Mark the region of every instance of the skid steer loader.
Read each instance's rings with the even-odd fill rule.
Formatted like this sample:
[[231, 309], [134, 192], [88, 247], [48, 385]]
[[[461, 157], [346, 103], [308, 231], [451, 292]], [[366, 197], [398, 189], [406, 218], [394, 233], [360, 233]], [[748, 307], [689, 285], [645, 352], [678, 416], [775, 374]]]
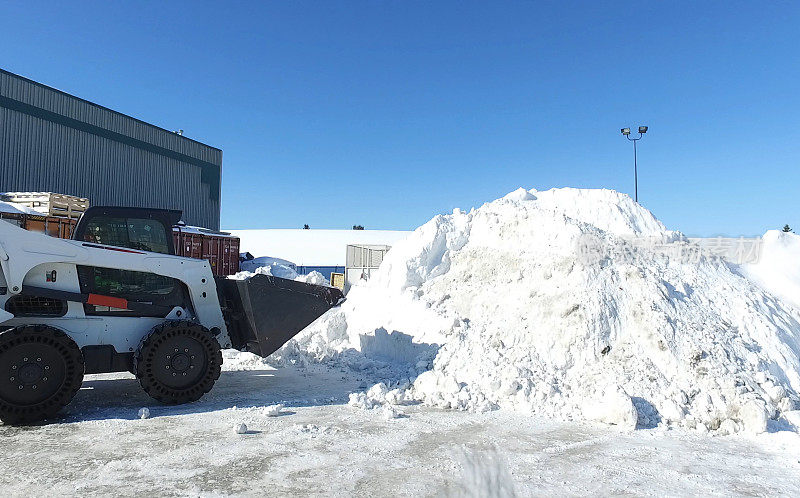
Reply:
[[208, 261], [174, 256], [172, 228], [180, 219], [181, 211], [115, 207], [92, 207], [81, 217], [71, 240], [56, 239], [0, 221], [0, 419], [9, 424], [25, 423], [50, 418], [73, 399], [85, 374], [128, 371], [135, 374], [145, 392], [162, 403], [176, 404], [194, 401], [210, 390], [220, 374], [222, 359], [221, 348], [233, 348], [267, 357], [323, 313], [344, 300], [340, 290], [260, 274], [240, 281], [213, 276]]

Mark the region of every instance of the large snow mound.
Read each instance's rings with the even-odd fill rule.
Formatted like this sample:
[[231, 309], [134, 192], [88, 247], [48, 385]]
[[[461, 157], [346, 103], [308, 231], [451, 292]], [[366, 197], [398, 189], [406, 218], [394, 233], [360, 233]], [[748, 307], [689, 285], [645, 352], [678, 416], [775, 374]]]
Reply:
[[[669, 231], [648, 211], [625, 195], [609, 190], [556, 189], [542, 192], [521, 189], [477, 209], [437, 216], [394, 246], [370, 281], [352, 289], [346, 302], [310, 326], [278, 354], [296, 354], [373, 374], [383, 382], [353, 397], [353, 405], [365, 407], [419, 401], [440, 407], [471, 410], [510, 409], [567, 419], [595, 420], [628, 428], [666, 424], [725, 432], [766, 430], [767, 420], [794, 409], [800, 387], [800, 313], [720, 259], [701, 257], [694, 261], [672, 255], [651, 244], [687, 244], [681, 233]], [[581, 253], [587, 243], [598, 250], [592, 259]]]

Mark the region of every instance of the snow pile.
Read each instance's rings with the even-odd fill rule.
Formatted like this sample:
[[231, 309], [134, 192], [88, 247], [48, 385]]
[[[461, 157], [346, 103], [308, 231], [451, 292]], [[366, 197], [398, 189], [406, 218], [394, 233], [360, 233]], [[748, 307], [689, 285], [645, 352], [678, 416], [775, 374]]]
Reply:
[[765, 233], [762, 239], [760, 255], [757, 263], [743, 265], [742, 269], [744, 274], [756, 282], [763, 288], [800, 308], [800, 263], [800, 235], [772, 230]]
[[[328, 280], [319, 272], [313, 271], [306, 275], [299, 275], [296, 270], [293, 264], [287, 261], [274, 258], [257, 258], [242, 263], [243, 270], [227, 278], [243, 280], [257, 274], [268, 275], [286, 279], [294, 280], [315, 285], [330, 286]], [[250, 267], [250, 271], [246, 270]]]
[[[351, 397], [351, 405], [368, 408], [419, 401], [439, 407], [471, 410], [510, 409], [568, 419], [596, 420], [626, 428], [670, 424], [726, 432], [765, 430], [768, 419], [794, 409], [800, 387], [800, 312], [757, 286], [720, 259], [681, 260], [649, 247], [648, 241], [677, 245], [686, 244], [682, 235], [667, 229], [648, 211], [623, 194], [607, 190], [556, 189], [542, 192], [519, 190], [474, 210], [437, 216], [391, 249], [378, 272], [363, 286], [354, 288], [342, 306], [328, 313], [286, 346], [284, 351], [300, 351], [312, 360], [348, 367], [383, 382]], [[586, 246], [595, 257], [585, 257]]]
[[386, 403], [395, 405], [408, 403], [414, 400], [409, 395], [407, 388], [411, 385], [407, 383], [397, 388], [390, 390], [385, 383], [381, 382], [374, 385], [365, 392], [351, 393], [349, 397], [349, 405], [357, 408], [370, 409], [383, 407]]
[[31, 214], [39, 216], [43, 214], [39, 212], [22, 204], [0, 201], [0, 212], [6, 213], [17, 214]]
[[296, 265], [290, 261], [279, 258], [269, 257], [258, 257], [250, 259], [246, 259], [240, 262], [240, 269], [243, 271], [255, 272], [258, 268], [265, 267], [275, 267], [276, 271], [281, 272], [296, 273]]
[[248, 352], [241, 352], [234, 349], [226, 349], [222, 350], [223, 358], [222, 370], [226, 371], [243, 371], [264, 370], [274, 368], [274, 360], [263, 358], [255, 354]]
[[322, 286], [326, 286], [330, 287], [330, 283], [323, 274], [317, 271], [312, 271], [305, 275], [299, 275], [294, 279], [303, 282], [310, 284]]

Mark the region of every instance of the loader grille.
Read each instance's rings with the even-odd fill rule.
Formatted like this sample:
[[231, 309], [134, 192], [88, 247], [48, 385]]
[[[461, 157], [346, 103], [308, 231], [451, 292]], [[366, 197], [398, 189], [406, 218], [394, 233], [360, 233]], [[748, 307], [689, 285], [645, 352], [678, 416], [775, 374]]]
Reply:
[[6, 311], [18, 317], [51, 316], [64, 316], [67, 311], [67, 305], [66, 301], [52, 298], [21, 295], [17, 295], [8, 300], [5, 307]]

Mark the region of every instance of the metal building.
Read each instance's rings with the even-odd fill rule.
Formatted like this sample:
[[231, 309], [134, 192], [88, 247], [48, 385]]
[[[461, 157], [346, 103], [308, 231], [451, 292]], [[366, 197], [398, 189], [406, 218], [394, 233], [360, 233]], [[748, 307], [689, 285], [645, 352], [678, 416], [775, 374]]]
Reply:
[[222, 151], [218, 149], [14, 74], [0, 69], [0, 192], [17, 191], [48, 191], [88, 198], [93, 205], [118, 205], [175, 209], [183, 210], [185, 223], [219, 230]]
[[373, 272], [377, 271], [391, 246], [385, 245], [351, 245], [346, 246], [346, 257], [345, 280], [344, 291], [347, 293], [353, 285], [361, 281], [368, 281]]

